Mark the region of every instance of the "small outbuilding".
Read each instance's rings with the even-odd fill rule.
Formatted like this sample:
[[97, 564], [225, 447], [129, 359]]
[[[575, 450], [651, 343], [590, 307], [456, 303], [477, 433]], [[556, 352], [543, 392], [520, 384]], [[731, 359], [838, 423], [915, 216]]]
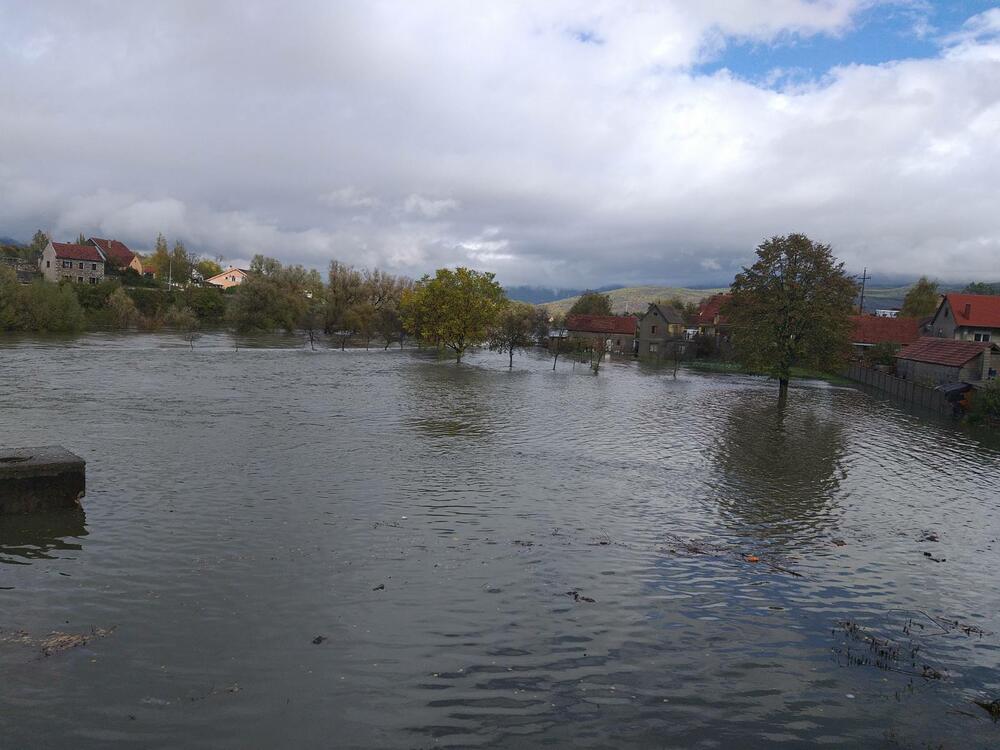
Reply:
[[993, 379], [997, 374], [997, 367], [1000, 362], [1000, 346], [990, 342], [963, 341], [933, 337], [922, 337], [896, 354], [896, 372], [898, 377], [932, 387], [950, 383], [973, 383]]

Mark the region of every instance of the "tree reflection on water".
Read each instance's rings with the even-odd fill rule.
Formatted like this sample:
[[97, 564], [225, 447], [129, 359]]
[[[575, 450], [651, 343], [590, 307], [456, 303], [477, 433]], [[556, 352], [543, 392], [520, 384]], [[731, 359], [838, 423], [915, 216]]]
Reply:
[[847, 445], [843, 424], [828, 410], [812, 401], [780, 403], [770, 392], [749, 391], [735, 395], [716, 445], [717, 460], [723, 479], [718, 488], [718, 508], [724, 519], [743, 531], [780, 541], [815, 537], [836, 523], [838, 512], [835, 497], [845, 473], [843, 462]]

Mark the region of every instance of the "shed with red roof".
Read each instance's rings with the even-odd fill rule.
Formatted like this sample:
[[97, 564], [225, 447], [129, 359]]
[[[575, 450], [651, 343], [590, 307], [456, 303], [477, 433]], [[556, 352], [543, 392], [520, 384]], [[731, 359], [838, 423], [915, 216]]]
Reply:
[[936, 386], [948, 383], [965, 382], [970, 383], [996, 378], [1000, 345], [990, 342], [964, 341], [926, 336], [905, 347], [896, 356], [896, 372], [899, 377], [925, 385]]

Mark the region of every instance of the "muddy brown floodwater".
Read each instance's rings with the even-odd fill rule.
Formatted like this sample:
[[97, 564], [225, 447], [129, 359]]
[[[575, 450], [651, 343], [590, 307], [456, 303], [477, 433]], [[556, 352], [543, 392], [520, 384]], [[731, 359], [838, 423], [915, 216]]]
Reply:
[[566, 359], [554, 373], [543, 354], [519, 356], [510, 372], [503, 357], [477, 352], [459, 367], [417, 351], [308, 351], [299, 339], [245, 339], [237, 352], [226, 334], [206, 334], [191, 351], [179, 336], [95, 334], [72, 340], [0, 340], [0, 443], [6, 446], [63, 444], [88, 461], [85, 513], [0, 520], [0, 746], [5, 748], [534, 747], [741, 747], [984, 748], [999, 747], [1000, 635], [1000, 452], [990, 437], [898, 408], [852, 388], [800, 383], [779, 412], [774, 384], [750, 378], [664, 371], [630, 362], [610, 363], [595, 377]]

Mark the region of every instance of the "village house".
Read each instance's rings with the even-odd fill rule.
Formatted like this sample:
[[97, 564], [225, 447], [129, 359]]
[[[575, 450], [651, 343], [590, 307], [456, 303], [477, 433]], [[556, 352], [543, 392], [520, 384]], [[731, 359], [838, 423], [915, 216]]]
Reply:
[[56, 283], [64, 279], [75, 283], [99, 284], [105, 279], [105, 260], [99, 248], [91, 244], [81, 245], [49, 241], [39, 260], [39, 268], [45, 280]]
[[1000, 341], [1000, 296], [949, 293], [944, 296], [929, 326], [931, 335], [948, 339], [981, 342]]
[[248, 270], [231, 267], [221, 273], [206, 279], [205, 283], [227, 289], [240, 284], [248, 277], [250, 272]]
[[639, 318], [638, 327], [638, 356], [657, 358], [672, 354], [676, 348], [680, 347], [679, 351], [683, 353], [684, 320], [682, 315], [674, 308], [665, 304], [655, 303], [650, 303], [645, 314]]
[[1000, 345], [990, 342], [964, 341], [925, 336], [904, 348], [896, 355], [896, 373], [898, 377], [932, 387], [953, 383], [974, 383], [995, 378], [1000, 360]]
[[716, 294], [702, 301], [699, 306], [698, 311], [691, 325], [698, 336], [711, 336], [721, 338], [729, 338], [730, 325], [722, 312], [723, 305], [731, 298], [731, 294]]
[[134, 270], [138, 275], [143, 275], [143, 268], [140, 257], [123, 243], [117, 240], [112, 240], [90, 237], [87, 242], [100, 250], [106, 261], [108, 273], [114, 272], [122, 273], [129, 269]]
[[894, 344], [898, 346], [904, 346], [915, 342], [920, 336], [920, 321], [915, 318], [906, 318], [868, 315], [857, 315], [850, 318], [852, 326], [851, 340], [854, 354], [862, 357], [866, 351], [879, 344]]
[[588, 343], [594, 347], [610, 353], [620, 354], [624, 353], [631, 354], [634, 350], [636, 337], [637, 319], [633, 316], [613, 316], [576, 315], [567, 317], [565, 324], [569, 338]]

